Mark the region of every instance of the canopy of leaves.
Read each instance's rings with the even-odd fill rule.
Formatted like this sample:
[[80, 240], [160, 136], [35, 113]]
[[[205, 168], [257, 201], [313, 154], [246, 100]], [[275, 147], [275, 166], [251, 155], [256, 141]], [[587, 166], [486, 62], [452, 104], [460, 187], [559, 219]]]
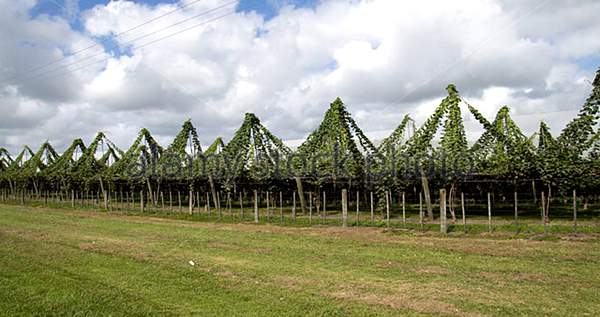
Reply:
[[20, 167], [17, 178], [27, 179], [35, 177], [41, 172], [49, 165], [53, 163], [57, 160], [59, 156], [47, 140], [40, 147], [36, 153]]
[[80, 159], [76, 161], [71, 171], [71, 178], [75, 180], [83, 182], [87, 185], [92, 181], [96, 181], [105, 176], [106, 170], [111, 164], [111, 162], [117, 162], [123, 156], [123, 152], [106, 137], [104, 133], [99, 132], [84, 153]]
[[[364, 155], [373, 156], [377, 154], [377, 150], [371, 142], [364, 134], [353, 119], [340, 98], [332, 102], [319, 127], [309, 135], [306, 141], [298, 148], [298, 152], [308, 160], [314, 169], [320, 172], [321, 176], [330, 177], [342, 176], [355, 178], [363, 176], [365, 170], [366, 162]], [[342, 162], [342, 158], [347, 158], [346, 162]]]
[[246, 113], [244, 121], [231, 140], [223, 149], [221, 155], [223, 159], [223, 163], [230, 172], [231, 177], [249, 177], [253, 179], [266, 179], [278, 171], [274, 170], [281, 164], [292, 151], [284, 144], [281, 139], [275, 136], [265, 127], [261, 123], [258, 117], [251, 113]]
[[525, 136], [517, 125], [510, 116], [510, 109], [506, 106], [502, 107], [498, 112], [493, 122], [490, 122], [486, 119], [473, 107], [469, 106], [470, 111], [483, 126], [485, 131], [479, 139], [474, 144], [470, 150], [471, 155], [476, 169], [479, 173], [490, 176], [499, 176], [504, 178], [511, 179], [522, 177], [531, 172], [534, 153], [534, 149], [530, 139]]
[[128, 180], [133, 175], [139, 176], [139, 173], [147, 172], [147, 167], [156, 166], [163, 151], [162, 147], [158, 144], [151, 134], [149, 130], [144, 128], [140, 130], [137, 138], [126, 152], [112, 165], [107, 169], [110, 176], [120, 179]]
[[86, 147], [81, 139], [75, 139], [63, 154], [56, 160], [50, 165], [48, 166], [43, 174], [51, 180], [64, 180], [62, 181], [70, 180], [72, 169], [77, 161], [82, 158], [86, 150]]
[[0, 172], [4, 171], [11, 165], [12, 161], [12, 159], [8, 151], [4, 148], [1, 148], [0, 146]]
[[225, 146], [223, 141], [221, 137], [219, 137], [215, 139], [215, 140], [208, 148], [205, 152], [205, 154], [219, 154], [221, 153], [224, 146]]

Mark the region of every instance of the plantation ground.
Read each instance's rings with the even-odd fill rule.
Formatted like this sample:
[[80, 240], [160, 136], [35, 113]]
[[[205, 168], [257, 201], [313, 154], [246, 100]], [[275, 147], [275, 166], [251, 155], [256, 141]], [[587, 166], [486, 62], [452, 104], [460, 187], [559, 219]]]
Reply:
[[534, 234], [517, 239], [507, 232], [463, 234], [455, 231], [447, 238], [436, 234], [380, 228], [301, 227], [204, 222], [99, 212], [66, 210], [0, 205], [0, 315], [23, 315], [226, 315], [321, 316], [411, 315], [508, 316], [518, 315], [545, 316], [549, 315], [592, 316], [600, 312], [600, 237], [597, 233], [577, 234], [554, 234], [551, 239]]

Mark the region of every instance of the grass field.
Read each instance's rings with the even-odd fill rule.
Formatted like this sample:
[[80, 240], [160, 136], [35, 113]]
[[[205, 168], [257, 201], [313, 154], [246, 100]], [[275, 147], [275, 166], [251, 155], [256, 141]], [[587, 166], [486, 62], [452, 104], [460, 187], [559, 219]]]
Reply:
[[518, 315], [541, 316], [596, 316], [600, 310], [600, 238], [597, 233], [577, 234], [563, 233], [553, 235], [553, 239], [539, 239], [537, 235], [516, 238], [507, 234], [476, 233], [465, 235], [457, 233], [445, 238], [436, 234], [395, 229], [356, 227], [346, 229], [329, 226], [304, 227], [204, 222], [99, 212], [0, 205], [0, 315], [108, 315], [295, 316], [393, 316], [404, 315], [511, 316]]

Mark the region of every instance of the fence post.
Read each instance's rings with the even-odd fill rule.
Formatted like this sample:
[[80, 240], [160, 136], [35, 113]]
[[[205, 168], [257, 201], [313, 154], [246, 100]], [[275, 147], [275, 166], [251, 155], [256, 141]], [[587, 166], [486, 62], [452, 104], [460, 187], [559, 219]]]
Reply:
[[462, 215], [463, 229], [466, 234], [466, 216], [464, 200], [464, 192], [461, 192], [461, 203]]
[[141, 190], [140, 193], [140, 209], [143, 214], [144, 212], [144, 197], [143, 192], [145, 191]]
[[292, 214], [292, 220], [295, 221], [296, 219], [296, 191], [293, 191], [293, 197]]
[[402, 208], [403, 224], [405, 228], [406, 226], [406, 218], [405, 201], [405, 192], [402, 192]]
[[514, 195], [514, 212], [515, 226], [518, 227], [518, 194], [515, 190]]
[[347, 227], [347, 218], [348, 208], [347, 193], [347, 189], [342, 189], [342, 225], [343, 227]]
[[254, 222], [257, 223], [259, 222], [259, 218], [258, 201], [258, 194], [257, 190], [254, 190]]
[[188, 212], [190, 215], [193, 214], [193, 210], [194, 204], [193, 197], [194, 199], [193, 190], [191, 189], [189, 189], [188, 198], [189, 204], [188, 208]]
[[239, 194], [240, 210], [240, 217], [243, 222], [244, 217], [243, 202], [242, 190], [241, 192], [240, 190]]
[[574, 231], [577, 231], [577, 201], [576, 190], [573, 190], [573, 225]]
[[545, 210], [546, 206], [545, 199], [545, 194], [542, 190], [541, 195], [542, 205], [541, 214], [541, 218], [542, 224], [545, 228], [545, 214], [546, 214]]
[[440, 189], [440, 232], [443, 234], [447, 234], [447, 228], [446, 209], [446, 190], [444, 189]]
[[360, 194], [358, 190], [357, 189], [356, 196], [356, 223], [358, 226], [360, 218], [359, 212], [360, 205], [359, 194]]
[[492, 230], [491, 210], [491, 195], [488, 191], [487, 195], [488, 209], [488, 231], [491, 232]]
[[181, 214], [182, 209], [181, 194], [182, 193], [178, 190], [177, 192], [178, 196], [178, 210]]
[[[210, 198], [210, 195], [208, 191], [206, 194], [207, 198], [206, 203], [206, 210], [209, 217], [211, 216]], [[170, 209], [172, 209], [172, 206], [170, 206]], [[168, 194], [171, 195], [171, 193]]]
[[312, 196], [312, 192], [309, 192], [309, 224], [312, 224], [312, 215], [313, 205]]
[[372, 224], [374, 221], [374, 204], [373, 197], [373, 193], [371, 190], [370, 195], [370, 206], [371, 220]]
[[388, 191], [386, 191], [386, 219], [387, 227], [389, 227], [390, 223], [390, 192]]
[[270, 220], [270, 204], [269, 206], [270, 201], [268, 200], [270, 200], [269, 195], [269, 191], [267, 191], [266, 194], [266, 202], [267, 216], [267, 220]]
[[229, 190], [227, 193], [227, 198], [228, 212], [231, 218], [233, 218], [232, 206], [231, 193]]
[[217, 202], [218, 216], [220, 220], [222, 217], [222, 212], [220, 200], [220, 191], [218, 191], [217, 194]]
[[419, 192], [419, 219], [421, 230], [423, 230], [423, 224], [424, 226], [423, 220], [424, 216], [423, 213], [422, 196], [422, 192]]
[[281, 191], [279, 192], [280, 200], [280, 219], [282, 222], [284, 218], [283, 213], [283, 196]]

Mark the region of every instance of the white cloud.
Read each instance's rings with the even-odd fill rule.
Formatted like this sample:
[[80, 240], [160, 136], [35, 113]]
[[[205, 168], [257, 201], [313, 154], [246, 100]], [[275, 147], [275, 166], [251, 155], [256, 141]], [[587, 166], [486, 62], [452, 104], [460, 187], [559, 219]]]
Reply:
[[[431, 0], [409, 3], [392, 0], [356, 1], [322, 1], [314, 9], [297, 8], [278, 1], [279, 15], [267, 21], [253, 13], [239, 13], [190, 30], [143, 48], [139, 46], [220, 15], [224, 9], [159, 32], [162, 28], [197, 15], [225, 2], [210, 0], [186, 8], [115, 39], [121, 49], [130, 51], [130, 56], [112, 56], [96, 47], [78, 54], [78, 58], [101, 54], [83, 63], [107, 60], [65, 76], [39, 81], [11, 80], [0, 84], [2, 112], [16, 109], [0, 120], [0, 144], [15, 148], [25, 143], [40, 143], [45, 137], [60, 145], [68, 144], [75, 137], [91, 138], [96, 131], [109, 131], [119, 145], [126, 147], [141, 127], [148, 127], [163, 142], [169, 142], [184, 119], [192, 118], [205, 145], [221, 134], [228, 139], [243, 120], [243, 112], [255, 112], [274, 133], [286, 139], [301, 139], [316, 127], [330, 102], [339, 95], [345, 101], [363, 129], [378, 138], [394, 128], [408, 112], [421, 124], [443, 97], [447, 83], [455, 83], [463, 96], [491, 118], [502, 104], [512, 106], [515, 119], [528, 134], [535, 131], [541, 119], [547, 120], [555, 132], [559, 131], [573, 114], [587, 96], [593, 70], [579, 68], [575, 59], [597, 54], [600, 47], [594, 36], [600, 33], [600, 24], [592, 13], [597, 11], [598, 2], [567, 3], [501, 0], [440, 2]], [[3, 78], [62, 57], [65, 51], [76, 51], [91, 44], [91, 38], [120, 34], [143, 22], [175, 10], [176, 4], [146, 5], [129, 1], [112, 1], [81, 13], [85, 33], [72, 30], [67, 21], [59, 17], [38, 16], [32, 19], [27, 13], [35, 1], [20, 1], [18, 6], [0, 14], [0, 74]], [[469, 136], [474, 139], [482, 128], [465, 114]], [[150, 32], [157, 33], [134, 42], [130, 41]]]

